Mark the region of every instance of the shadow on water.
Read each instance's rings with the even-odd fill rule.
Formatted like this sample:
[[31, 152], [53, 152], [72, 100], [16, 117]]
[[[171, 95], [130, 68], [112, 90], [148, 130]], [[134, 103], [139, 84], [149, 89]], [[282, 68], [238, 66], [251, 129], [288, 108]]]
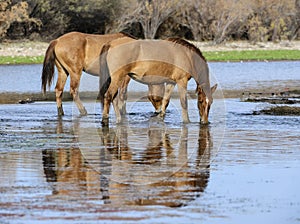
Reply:
[[[179, 128], [169, 128], [164, 125], [155, 123], [145, 127], [122, 125], [111, 128], [102, 128], [80, 127], [83, 125], [78, 118], [74, 123], [74, 141], [79, 145], [74, 147], [66, 147], [58, 145], [57, 149], [46, 149], [42, 151], [43, 167], [47, 182], [51, 184], [53, 196], [58, 197], [68, 196], [74, 199], [95, 198], [105, 204], [120, 205], [162, 205], [172, 207], [182, 206], [200, 196], [207, 186], [209, 180], [211, 151], [213, 143], [209, 127], [190, 128], [189, 126], [183, 126]], [[59, 118], [56, 129], [60, 135], [64, 132], [64, 123]]]

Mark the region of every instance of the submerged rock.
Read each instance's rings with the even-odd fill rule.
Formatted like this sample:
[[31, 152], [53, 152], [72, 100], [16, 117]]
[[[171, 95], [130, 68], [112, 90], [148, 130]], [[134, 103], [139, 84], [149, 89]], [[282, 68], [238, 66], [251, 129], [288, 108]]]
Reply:
[[31, 103], [35, 103], [33, 102], [35, 101], [30, 98], [26, 98], [28, 99], [20, 100], [19, 99], [19, 104], [24, 104]]

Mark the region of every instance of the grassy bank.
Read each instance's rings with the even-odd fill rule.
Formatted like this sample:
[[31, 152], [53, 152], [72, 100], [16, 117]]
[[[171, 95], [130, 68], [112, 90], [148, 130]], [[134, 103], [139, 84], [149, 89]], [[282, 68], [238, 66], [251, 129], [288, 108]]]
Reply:
[[204, 55], [208, 61], [241, 61], [263, 61], [268, 60], [266, 61], [287, 60], [300, 60], [300, 51], [298, 50], [250, 50], [240, 51], [234, 50], [232, 51], [215, 51], [203, 52]]
[[[300, 50], [245, 50], [241, 51], [233, 50], [231, 51], [210, 51], [202, 52], [208, 61], [215, 61], [219, 62], [226, 61], [224, 62], [231, 61], [263, 61], [268, 60], [266, 61], [283, 60], [300, 60]], [[0, 56], [0, 64], [4, 65], [7, 64], [38, 64], [43, 62], [43, 56]]]
[[44, 56], [0, 56], [0, 63], [1, 65], [18, 64], [39, 64], [43, 62]]

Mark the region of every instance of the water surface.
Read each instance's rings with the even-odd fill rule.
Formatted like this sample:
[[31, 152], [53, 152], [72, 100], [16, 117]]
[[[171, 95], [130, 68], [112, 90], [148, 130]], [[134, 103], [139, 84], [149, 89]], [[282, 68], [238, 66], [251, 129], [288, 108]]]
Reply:
[[[290, 88], [298, 88], [300, 84], [300, 61], [294, 61], [290, 62], [255, 62], [233, 63], [209, 63], [211, 75], [211, 84], [218, 82], [222, 89], [230, 90], [253, 89], [263, 89], [270, 86], [277, 87], [281, 89]], [[41, 77], [42, 65], [8, 65], [6, 66], [0, 66], [0, 92], [41, 92]], [[98, 91], [98, 78], [87, 74], [83, 73], [80, 87], [80, 91]], [[129, 90], [138, 92], [146, 90], [145, 86], [132, 80]], [[195, 89], [195, 81], [189, 81], [189, 89]], [[65, 91], [69, 91], [69, 78], [66, 85]], [[51, 90], [54, 90], [55, 85], [52, 85]]]
[[226, 100], [226, 114], [224, 114], [224, 100], [215, 100], [211, 116], [211, 124], [207, 127], [199, 125], [195, 102], [190, 100], [190, 114], [192, 123], [187, 125], [180, 124], [180, 111], [177, 106], [179, 100], [173, 100], [170, 106], [164, 123], [154, 118], [150, 118], [152, 107], [149, 102], [129, 102], [127, 120], [121, 125], [114, 125], [114, 115], [109, 128], [102, 128], [100, 124], [101, 115], [98, 111], [98, 104], [91, 102], [85, 102], [90, 115], [81, 118], [72, 102], [65, 103], [65, 116], [61, 119], [57, 118], [55, 104], [50, 102], [19, 105], [1, 105], [0, 182], [0, 216], [2, 221], [13, 223], [46, 223], [59, 222], [68, 223], [129, 222], [159, 223], [180, 222], [197, 223], [201, 221], [211, 223], [272, 223], [299, 223], [300, 201], [298, 195], [299, 183], [300, 135], [300, 117], [281, 117], [248, 115], [263, 104], [243, 103], [236, 99]]
[[[181, 123], [181, 107], [178, 99], [171, 99], [164, 123], [153, 116], [153, 108], [149, 102], [130, 100], [127, 105], [127, 117], [121, 125], [115, 125], [115, 118], [112, 112], [109, 128], [101, 128], [101, 110], [99, 104], [90, 100], [84, 102], [89, 116], [81, 117], [72, 102], [64, 102], [65, 117], [57, 117], [56, 102], [38, 102], [30, 104], [2, 104], [0, 110], [0, 223], [132, 223], [138, 221], [144, 223], [284, 223], [300, 223], [300, 200], [298, 190], [300, 186], [299, 162], [300, 156], [300, 116], [281, 116], [253, 115], [253, 111], [272, 106], [267, 103], [252, 103], [242, 102], [238, 99], [215, 99], [211, 109], [209, 126], [200, 126], [196, 101], [189, 98], [189, 113], [192, 123], [185, 125]], [[224, 89], [233, 89], [248, 90], [256, 87], [261, 90], [281, 88], [290, 88], [299, 86], [299, 62], [261, 62], [257, 63], [210, 63], [213, 79], [212, 83], [217, 82]], [[40, 76], [41, 64], [28, 66], [1, 66], [0, 75], [0, 92], [40, 92]], [[90, 91], [98, 86], [97, 78], [83, 74], [81, 89]], [[144, 91], [144, 88], [133, 82], [130, 91]], [[189, 89], [194, 88], [192, 81]]]

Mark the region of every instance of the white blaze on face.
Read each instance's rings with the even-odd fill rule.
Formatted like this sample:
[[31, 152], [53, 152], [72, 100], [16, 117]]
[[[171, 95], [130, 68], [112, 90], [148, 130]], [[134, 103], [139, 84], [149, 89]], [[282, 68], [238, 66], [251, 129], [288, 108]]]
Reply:
[[206, 96], [206, 100], [204, 101], [206, 101], [205, 114], [209, 115], [208, 114], [209, 100]]
[[207, 124], [208, 122], [208, 114], [209, 106], [210, 106], [209, 104], [210, 102], [208, 98], [206, 96], [205, 99], [205, 105], [202, 106], [204, 106], [203, 111], [204, 112], [200, 115], [201, 117], [201, 123], [203, 124]]

